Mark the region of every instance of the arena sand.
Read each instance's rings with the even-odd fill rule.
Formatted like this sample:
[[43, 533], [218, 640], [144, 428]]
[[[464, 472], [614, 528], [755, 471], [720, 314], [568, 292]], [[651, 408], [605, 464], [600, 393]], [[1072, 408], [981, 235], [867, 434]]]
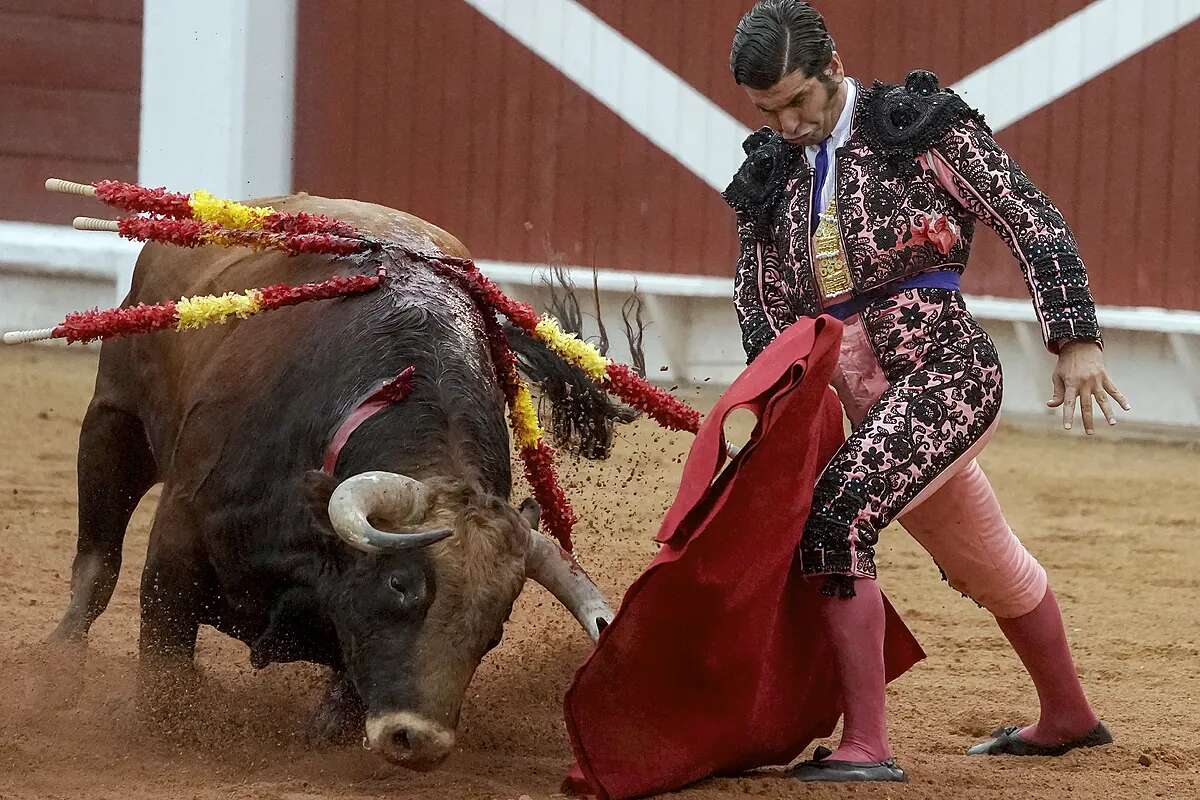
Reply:
[[[310, 751], [299, 732], [321, 689], [322, 670], [295, 664], [252, 671], [244, 646], [206, 628], [200, 638], [201, 689], [192, 708], [166, 731], [143, 726], [133, 705], [139, 578], [156, 491], [142, 503], [126, 539], [124, 568], [113, 602], [94, 628], [84, 669], [70, 670], [75, 654], [50, 651], [40, 644], [65, 608], [77, 510], [74, 469], [78, 429], [93, 387], [95, 352], [35, 348], [0, 352], [0, 798], [245, 798], [279, 800], [314, 798], [542, 798], [555, 796], [569, 758], [560, 700], [589, 642], [540, 587], [529, 586], [519, 601], [502, 645], [481, 664], [464, 704], [458, 751], [438, 773], [416, 774], [390, 766], [356, 746]], [[1047, 565], [1063, 607], [1085, 685], [1118, 739], [1116, 745], [1055, 760], [968, 759], [962, 750], [997, 724], [1031, 719], [1037, 702], [1018, 662], [987, 615], [944, 585], [931, 561], [898, 529], [885, 534], [880, 560], [884, 586], [930, 656], [891, 688], [889, 699], [894, 748], [913, 778], [909, 785], [805, 787], [765, 774], [704, 782], [679, 794], [685, 798], [768, 797], [1058, 800], [1062, 798], [1200, 798], [1200, 448], [1111, 438], [1087, 441], [1076, 435], [1019, 433], [1005, 428], [983, 457], [1015, 529]], [[576, 536], [580, 554], [609, 597], [616, 599], [654, 553], [653, 532], [673, 493], [690, 436], [664, 433], [642, 422], [624, 430], [610, 462], [567, 465], [563, 475], [583, 522]]]

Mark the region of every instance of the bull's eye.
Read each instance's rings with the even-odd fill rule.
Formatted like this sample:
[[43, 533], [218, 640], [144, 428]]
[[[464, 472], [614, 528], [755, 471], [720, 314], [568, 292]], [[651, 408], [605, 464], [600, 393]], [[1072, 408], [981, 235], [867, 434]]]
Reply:
[[404, 584], [398, 576], [393, 575], [389, 579], [388, 583], [390, 588], [398, 594], [402, 600], [406, 598], [407, 594], [406, 588]]

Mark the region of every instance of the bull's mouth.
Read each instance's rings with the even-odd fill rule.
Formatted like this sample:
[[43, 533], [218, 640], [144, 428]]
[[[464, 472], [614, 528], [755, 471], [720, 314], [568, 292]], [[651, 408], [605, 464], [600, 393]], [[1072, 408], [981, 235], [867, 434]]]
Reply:
[[449, 753], [444, 754], [433, 758], [420, 760], [407, 756], [396, 756], [385, 750], [382, 755], [390, 763], [420, 772], [427, 772], [432, 771], [440, 767], [449, 757]]
[[390, 762], [417, 771], [430, 771], [440, 766], [451, 754], [455, 739], [454, 732], [433, 721], [412, 712], [389, 712], [371, 715], [366, 722], [366, 735], [363, 743], [365, 748], [377, 753]]

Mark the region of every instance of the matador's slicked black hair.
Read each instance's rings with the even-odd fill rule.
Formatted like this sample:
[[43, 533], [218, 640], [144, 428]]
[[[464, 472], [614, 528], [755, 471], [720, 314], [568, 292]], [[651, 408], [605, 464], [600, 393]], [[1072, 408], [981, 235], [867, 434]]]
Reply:
[[730, 65], [735, 81], [740, 85], [759, 90], [767, 90], [789, 73], [799, 69], [808, 77], [822, 77], [824, 68], [829, 65], [834, 49], [834, 44], [820, 13], [803, 0], [759, 0], [741, 19], [735, 31], [731, 50]]

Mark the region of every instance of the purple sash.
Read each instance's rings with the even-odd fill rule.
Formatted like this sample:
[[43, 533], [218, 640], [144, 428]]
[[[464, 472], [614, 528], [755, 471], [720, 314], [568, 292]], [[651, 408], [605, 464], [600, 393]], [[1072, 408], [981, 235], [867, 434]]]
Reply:
[[844, 320], [860, 312], [871, 304], [907, 290], [919, 288], [932, 288], [956, 291], [961, 291], [961, 273], [949, 270], [931, 270], [875, 289], [824, 309], [823, 313], [830, 315], [840, 320]]

